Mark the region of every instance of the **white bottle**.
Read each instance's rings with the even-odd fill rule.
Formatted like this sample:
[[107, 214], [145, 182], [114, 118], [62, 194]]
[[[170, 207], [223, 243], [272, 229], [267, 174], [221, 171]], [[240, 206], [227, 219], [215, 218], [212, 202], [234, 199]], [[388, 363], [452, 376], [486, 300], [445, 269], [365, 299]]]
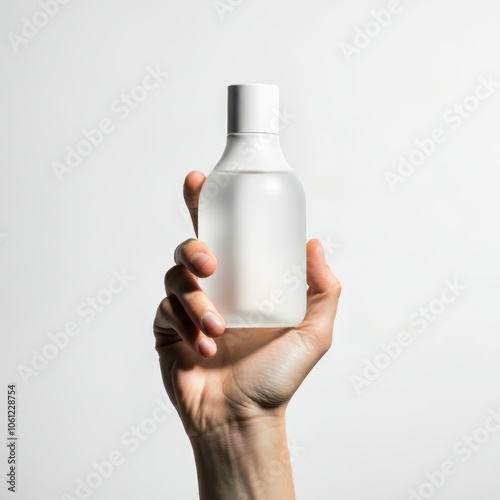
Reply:
[[284, 157], [279, 144], [279, 89], [276, 85], [246, 84], [228, 86], [228, 131], [226, 147], [222, 157], [205, 181], [199, 198], [199, 239], [208, 245], [217, 258], [217, 269], [212, 276], [203, 280], [201, 285], [225, 320], [227, 327], [292, 327], [302, 323], [306, 308], [306, 251], [305, 198], [302, 185]]

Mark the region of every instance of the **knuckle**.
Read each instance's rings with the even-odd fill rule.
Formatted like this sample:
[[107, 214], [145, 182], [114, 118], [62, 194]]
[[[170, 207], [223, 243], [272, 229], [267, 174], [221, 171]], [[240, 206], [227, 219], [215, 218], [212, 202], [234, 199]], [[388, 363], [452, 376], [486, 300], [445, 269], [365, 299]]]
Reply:
[[165, 297], [160, 303], [159, 307], [159, 311], [165, 316], [167, 316], [171, 311], [171, 304], [170, 299], [169, 297]]
[[153, 324], [153, 332], [156, 336], [157, 329], [162, 329], [169, 328], [171, 323], [170, 320], [172, 316], [172, 306], [169, 297], [165, 297], [159, 304]]
[[196, 241], [198, 241], [197, 240], [193, 238], [189, 238], [181, 243], [177, 246], [174, 252], [174, 260], [178, 265], [181, 261], [181, 259], [186, 257], [186, 250], [189, 245], [191, 245], [191, 242]]
[[200, 309], [200, 306], [203, 301], [204, 296], [203, 292], [199, 291], [193, 291], [186, 293], [184, 297], [185, 307], [186, 308], [194, 312]]
[[334, 293], [337, 298], [338, 298], [341, 296], [342, 290], [342, 286], [340, 282], [341, 281], [336, 280], [334, 283], [333, 288]]
[[337, 277], [332, 273], [331, 274], [331, 288], [330, 286], [333, 296], [337, 299], [339, 299], [341, 295], [342, 291], [342, 287], [341, 283]]
[[167, 272], [164, 279], [165, 288], [168, 289], [170, 284], [175, 280], [179, 278], [179, 277], [184, 271], [184, 266], [180, 265], [175, 265], [167, 271]]

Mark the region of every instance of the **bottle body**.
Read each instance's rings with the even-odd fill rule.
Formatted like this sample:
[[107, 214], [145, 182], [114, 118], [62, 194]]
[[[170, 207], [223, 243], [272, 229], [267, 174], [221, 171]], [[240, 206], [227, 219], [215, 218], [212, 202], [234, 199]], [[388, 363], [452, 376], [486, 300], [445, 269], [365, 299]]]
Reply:
[[[221, 160], [207, 178], [200, 194], [198, 214], [199, 239], [208, 245], [217, 258], [217, 270], [211, 277], [202, 280], [201, 285], [225, 320], [228, 328], [269, 327], [291, 327], [299, 325], [304, 318], [306, 307], [306, 242], [305, 195], [299, 179], [286, 162], [281, 152], [278, 135], [266, 134], [237, 134], [228, 138], [228, 144]], [[253, 154], [242, 159], [242, 151], [251, 143], [250, 139], [261, 140], [266, 136], [262, 147], [253, 149]]]

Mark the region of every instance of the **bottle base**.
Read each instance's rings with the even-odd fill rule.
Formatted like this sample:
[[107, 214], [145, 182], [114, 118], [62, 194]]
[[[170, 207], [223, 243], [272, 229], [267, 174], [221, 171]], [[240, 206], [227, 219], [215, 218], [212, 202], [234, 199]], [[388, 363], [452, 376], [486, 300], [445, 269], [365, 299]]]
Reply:
[[287, 316], [286, 320], [278, 318], [274, 319], [268, 318], [258, 312], [243, 315], [235, 317], [229, 317], [225, 316], [226, 329], [258, 329], [267, 328], [265, 329], [274, 328], [297, 328], [303, 321], [305, 316], [305, 312], [300, 315], [295, 314]]

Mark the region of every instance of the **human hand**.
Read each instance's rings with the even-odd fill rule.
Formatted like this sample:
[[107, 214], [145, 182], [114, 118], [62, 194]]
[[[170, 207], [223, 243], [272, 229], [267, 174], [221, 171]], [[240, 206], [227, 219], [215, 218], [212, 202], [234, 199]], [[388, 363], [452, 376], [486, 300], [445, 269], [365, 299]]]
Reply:
[[[284, 435], [284, 412], [288, 402], [306, 376], [331, 345], [333, 325], [341, 289], [340, 284], [326, 263], [320, 241], [312, 240], [307, 243], [307, 311], [303, 322], [296, 328], [225, 329], [224, 322], [207, 296], [203, 292], [198, 279], [209, 276], [217, 270], [216, 258], [201, 241], [190, 239], [178, 245], [174, 255], [176, 265], [167, 272], [165, 279], [166, 297], [159, 306], [154, 323], [154, 331], [164, 385], [193, 443], [208, 440], [220, 442], [220, 431], [234, 437], [233, 429], [244, 427], [254, 434], [257, 428], [265, 434], [272, 428]], [[192, 172], [185, 178], [184, 195], [197, 234], [197, 211], [199, 194], [205, 178], [200, 172]]]

